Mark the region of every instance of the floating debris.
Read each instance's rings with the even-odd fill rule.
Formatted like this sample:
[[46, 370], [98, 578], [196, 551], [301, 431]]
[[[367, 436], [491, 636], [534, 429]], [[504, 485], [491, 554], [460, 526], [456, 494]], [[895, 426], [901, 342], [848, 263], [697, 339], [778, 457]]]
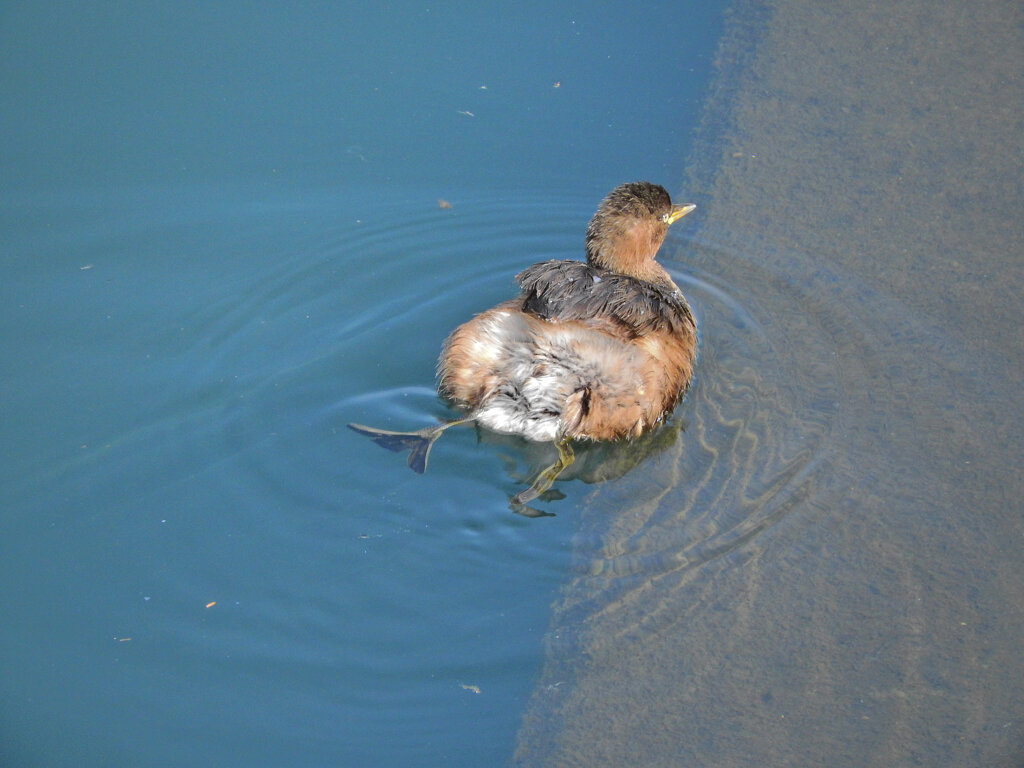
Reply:
[[459, 114], [470, 117], [475, 117], [475, 114], [473, 112], [465, 110], [456, 110], [458, 114]]
[[468, 685], [460, 682], [460, 687], [465, 690], [469, 691], [475, 694], [480, 694], [481, 690], [479, 686], [473, 685]]
[[446, 200], [439, 198], [437, 202], [438, 209], [447, 210], [452, 208], [452, 204]]

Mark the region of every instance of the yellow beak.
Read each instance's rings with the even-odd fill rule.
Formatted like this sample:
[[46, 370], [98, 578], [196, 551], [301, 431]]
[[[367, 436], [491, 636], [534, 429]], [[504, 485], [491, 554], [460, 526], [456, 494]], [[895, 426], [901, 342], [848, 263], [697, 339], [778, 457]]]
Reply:
[[687, 204], [685, 205], [681, 205], [673, 206], [671, 212], [663, 216], [663, 220], [669, 225], [696, 209], [696, 204]]

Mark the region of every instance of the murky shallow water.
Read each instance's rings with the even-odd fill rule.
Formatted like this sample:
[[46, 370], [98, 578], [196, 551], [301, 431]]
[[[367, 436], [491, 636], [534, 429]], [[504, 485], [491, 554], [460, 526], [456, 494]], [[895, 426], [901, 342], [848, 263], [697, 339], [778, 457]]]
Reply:
[[[581, 511], [585, 536], [577, 540], [580, 575], [566, 589], [549, 638], [551, 657], [525, 728], [519, 759], [528, 764], [585, 764], [641, 763], [732, 764], [737, 753], [774, 756], [809, 754], [813, 762], [849, 750], [859, 756], [949, 749], [950, 739], [968, 741], [980, 752], [1012, 745], [1019, 725], [1015, 689], [1004, 677], [1015, 666], [1013, 632], [1023, 608], [1013, 564], [1019, 550], [1019, 504], [978, 441], [976, 407], [988, 398], [971, 373], [964, 349], [893, 301], [832, 268], [796, 269], [786, 261], [776, 274], [742, 254], [696, 242], [680, 249], [680, 257], [716, 270], [714, 277], [698, 269], [679, 275], [703, 328], [699, 375], [683, 409], [684, 429], [673, 446], [618, 482], [594, 490]], [[927, 735], [906, 739], [907, 727]]]
[[[719, 55], [720, 80], [711, 99], [690, 185], [702, 204], [696, 240], [668, 250], [702, 325], [702, 352], [678, 443], [632, 475], [594, 490], [582, 504], [577, 577], [564, 589], [549, 636], [550, 657], [522, 729], [517, 759], [523, 765], [1018, 765], [1024, 748], [1019, 637], [1024, 626], [1024, 594], [1019, 565], [1024, 533], [1021, 505], [1021, 335], [1008, 316], [1024, 288], [1020, 266], [1022, 232], [1006, 201], [1020, 199], [1019, 168], [1002, 149], [1020, 127], [1020, 85], [1007, 68], [1020, 41], [1004, 24], [1007, 5], [993, 4], [964, 27], [955, 7], [898, 8], [902, 33], [874, 5], [836, 12], [789, 2], [743, 6]], [[951, 93], [991, 116], [966, 148]], [[980, 93], [972, 84], [982, 71], [1001, 88]], [[915, 87], [886, 90], [878, 84], [902, 76]], [[979, 49], [972, 40], [1002, 40]]]

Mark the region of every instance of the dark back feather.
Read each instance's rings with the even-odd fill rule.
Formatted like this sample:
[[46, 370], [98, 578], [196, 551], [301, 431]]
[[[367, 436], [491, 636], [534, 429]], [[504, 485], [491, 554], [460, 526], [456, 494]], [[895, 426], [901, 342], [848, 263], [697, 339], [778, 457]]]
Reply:
[[654, 331], [666, 331], [676, 334], [692, 333], [695, 325], [690, 309], [680, 294], [672, 288], [655, 284], [573, 260], [556, 260], [536, 264], [519, 273], [516, 278], [522, 289], [522, 308], [524, 312], [549, 321], [607, 322], [610, 318], [630, 336], [635, 337]]

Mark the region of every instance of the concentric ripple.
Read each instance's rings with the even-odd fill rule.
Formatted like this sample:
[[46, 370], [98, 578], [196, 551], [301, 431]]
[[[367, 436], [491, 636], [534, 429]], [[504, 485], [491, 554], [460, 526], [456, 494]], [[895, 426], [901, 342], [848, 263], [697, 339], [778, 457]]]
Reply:
[[[578, 544], [579, 584], [568, 589], [558, 619], [557, 642], [575, 646], [575, 633], [600, 616], [619, 611], [666, 579], [675, 585], [689, 581], [698, 569], [734, 564], [759, 556], [759, 537], [795, 516], [795, 525], [813, 524], [814, 509], [841, 501], [841, 484], [851, 482], [848, 473], [836, 472], [837, 458], [856, 454], [880, 424], [864, 420], [864, 399], [888, 400], [886, 340], [894, 333], [928, 339], [896, 306], [847, 277], [823, 269], [811, 274], [769, 270], [746, 254], [725, 251], [708, 242], [686, 242], [678, 233], [666, 247], [670, 269], [691, 303], [700, 328], [700, 352], [694, 384], [672, 422], [681, 429], [673, 443], [619, 481], [596, 488], [582, 505], [589, 539]], [[657, 605], [646, 605], [642, 617], [620, 623], [619, 633], [655, 632], [662, 618]], [[616, 642], [613, 634], [593, 639], [594, 643]]]
[[[454, 201], [452, 209], [439, 209], [428, 200], [417, 210], [393, 217], [379, 214], [327, 235], [312, 251], [286, 258], [273, 274], [264, 275], [257, 293], [231, 307], [220, 307], [207, 319], [204, 334], [217, 347], [210, 358], [223, 368], [237, 350], [274, 349], [274, 356], [245, 376], [244, 394], [231, 401], [232, 448], [249, 454], [254, 480], [274, 487], [274, 492], [327, 508], [339, 505], [339, 486], [345, 487], [344, 503], [366, 503], [378, 497], [381, 484], [402, 488], [416, 482], [440, 495], [442, 477], [456, 485], [467, 480], [463, 464], [474, 463], [479, 450], [473, 430], [454, 431], [437, 445], [427, 479], [414, 477], [404, 465], [404, 457], [383, 451], [343, 428], [352, 421], [398, 430], [415, 429], [451, 416], [433, 390], [434, 370], [442, 341], [454, 326], [513, 293], [513, 274], [538, 259], [570, 257], [582, 249], [582, 239], [564, 225], [575, 215], [584, 227], [587, 210], [571, 202], [529, 197], [476, 204]], [[319, 446], [298, 466], [280, 466], [278, 448], [259, 451], [268, 434], [318, 434]], [[492, 472], [495, 487], [487, 503], [503, 511], [511, 482], [493, 459], [481, 472]], [[237, 317], [251, 318], [241, 325]]]

